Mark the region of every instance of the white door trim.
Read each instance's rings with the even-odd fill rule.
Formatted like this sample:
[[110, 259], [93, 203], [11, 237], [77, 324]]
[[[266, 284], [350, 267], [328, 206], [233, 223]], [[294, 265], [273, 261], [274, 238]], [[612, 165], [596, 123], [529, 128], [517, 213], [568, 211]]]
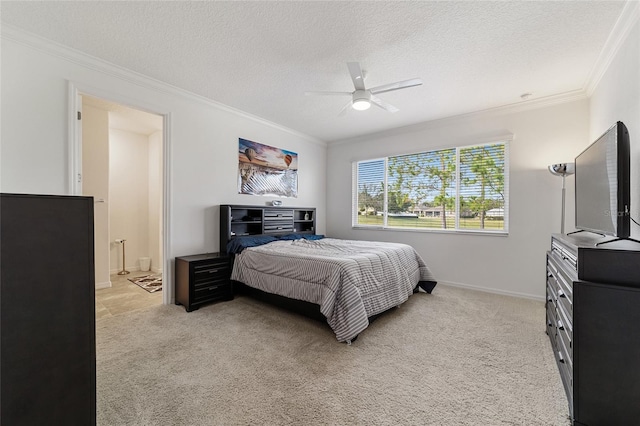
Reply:
[[173, 304], [174, 286], [171, 259], [171, 181], [172, 161], [171, 152], [171, 112], [158, 111], [148, 105], [143, 101], [128, 99], [100, 89], [75, 82], [68, 81], [68, 127], [69, 131], [68, 144], [68, 191], [70, 195], [82, 195], [82, 181], [77, 179], [82, 173], [82, 138], [81, 125], [76, 114], [81, 110], [81, 94], [99, 98], [158, 115], [163, 116], [163, 190], [163, 233], [162, 237], [163, 249], [162, 271], [163, 275], [163, 305]]

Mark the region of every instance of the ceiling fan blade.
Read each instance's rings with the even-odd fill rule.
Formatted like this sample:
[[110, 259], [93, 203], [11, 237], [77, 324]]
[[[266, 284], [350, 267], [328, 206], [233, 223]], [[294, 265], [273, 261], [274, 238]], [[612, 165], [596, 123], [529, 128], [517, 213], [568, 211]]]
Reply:
[[350, 92], [340, 92], [320, 91], [309, 91], [304, 93], [306, 94], [304, 95], [321, 95], [338, 96], [342, 96], [346, 95], [350, 96], [353, 94]]
[[354, 86], [356, 90], [365, 90], [364, 81], [364, 76], [359, 63], [357, 62], [348, 62], [347, 64]]
[[397, 82], [383, 85], [369, 89], [372, 94], [378, 94], [400, 89], [418, 86], [423, 84], [422, 80], [418, 78], [413, 78], [415, 79], [411, 79]]
[[351, 108], [352, 104], [352, 100], [350, 100], [340, 111], [338, 114], [338, 116], [344, 116], [349, 109]]
[[398, 112], [399, 110], [398, 108], [388, 103], [377, 97], [372, 95], [370, 99], [372, 103], [385, 110], [392, 113]]

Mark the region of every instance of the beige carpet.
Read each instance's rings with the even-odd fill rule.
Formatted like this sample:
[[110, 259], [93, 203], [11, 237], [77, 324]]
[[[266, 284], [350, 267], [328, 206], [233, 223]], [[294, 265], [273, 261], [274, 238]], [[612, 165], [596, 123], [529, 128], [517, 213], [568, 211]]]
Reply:
[[245, 297], [205, 306], [189, 314], [180, 306], [158, 306], [134, 313], [101, 319], [97, 323], [97, 404], [99, 425], [504, 425], [569, 425], [567, 403], [545, 330], [544, 303], [438, 285], [433, 294], [415, 294], [404, 304], [379, 318], [350, 346], [338, 342], [328, 326]]

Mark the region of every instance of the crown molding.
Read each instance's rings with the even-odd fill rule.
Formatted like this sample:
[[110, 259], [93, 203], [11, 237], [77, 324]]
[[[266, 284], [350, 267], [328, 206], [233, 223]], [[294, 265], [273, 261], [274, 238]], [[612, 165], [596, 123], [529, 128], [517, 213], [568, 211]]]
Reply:
[[640, 20], [640, 2], [637, 0], [629, 0], [625, 5], [609, 36], [606, 41], [604, 46], [584, 85], [585, 90], [588, 97], [592, 95], [607, 70], [616, 56], [619, 50], [628, 37], [635, 24]]
[[326, 142], [311, 136], [232, 107], [139, 73], [92, 56], [70, 47], [28, 32], [6, 23], [1, 24], [0, 39], [6, 39], [88, 69], [108, 75], [141, 87], [163, 93], [188, 99], [225, 112], [234, 114], [241, 117], [304, 139], [309, 142], [325, 147], [328, 146]]

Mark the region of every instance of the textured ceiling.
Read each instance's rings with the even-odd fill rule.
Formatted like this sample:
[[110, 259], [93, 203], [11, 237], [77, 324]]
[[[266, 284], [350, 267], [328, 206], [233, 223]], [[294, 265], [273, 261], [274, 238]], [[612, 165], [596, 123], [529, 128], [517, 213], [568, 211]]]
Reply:
[[[583, 89], [624, 6], [624, 1], [439, 2], [318, 2], [127, 2], [21, 2], [1, 1], [1, 22], [49, 39], [110, 62], [325, 141], [331, 141], [440, 118], [521, 102], [520, 94], [530, 92], [534, 99]], [[419, 76], [424, 82], [422, 86], [378, 95], [401, 110], [393, 114], [375, 107], [361, 113], [350, 109], [343, 117], [337, 114], [349, 98], [304, 96], [304, 91], [353, 91], [346, 62], [358, 61], [367, 74], [367, 88]]]

